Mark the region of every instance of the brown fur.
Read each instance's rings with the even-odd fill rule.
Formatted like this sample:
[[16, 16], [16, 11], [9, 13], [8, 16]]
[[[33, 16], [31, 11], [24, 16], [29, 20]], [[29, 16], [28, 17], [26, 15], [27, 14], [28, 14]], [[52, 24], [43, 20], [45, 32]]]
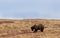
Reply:
[[44, 25], [42, 24], [36, 25], [36, 24], [32, 26], [31, 29], [32, 31], [37, 32], [39, 29], [42, 33], [44, 29]]

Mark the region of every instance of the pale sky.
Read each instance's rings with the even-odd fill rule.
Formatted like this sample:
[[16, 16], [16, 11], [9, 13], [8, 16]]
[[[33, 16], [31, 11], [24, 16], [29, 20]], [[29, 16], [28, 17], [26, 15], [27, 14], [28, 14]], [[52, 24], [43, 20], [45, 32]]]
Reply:
[[56, 18], [60, 19], [60, 0], [0, 0], [0, 18]]

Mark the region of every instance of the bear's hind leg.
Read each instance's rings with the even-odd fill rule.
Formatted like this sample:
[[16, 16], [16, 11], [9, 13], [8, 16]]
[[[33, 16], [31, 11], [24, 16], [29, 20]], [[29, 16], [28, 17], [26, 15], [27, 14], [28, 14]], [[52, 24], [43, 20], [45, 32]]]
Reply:
[[44, 28], [41, 28], [41, 32], [43, 32]]

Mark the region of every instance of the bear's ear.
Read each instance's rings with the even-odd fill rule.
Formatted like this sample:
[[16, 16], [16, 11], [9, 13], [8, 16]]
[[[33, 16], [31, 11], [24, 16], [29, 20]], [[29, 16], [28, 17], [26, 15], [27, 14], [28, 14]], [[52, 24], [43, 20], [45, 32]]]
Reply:
[[37, 24], [33, 25], [36, 26], [36, 25]]

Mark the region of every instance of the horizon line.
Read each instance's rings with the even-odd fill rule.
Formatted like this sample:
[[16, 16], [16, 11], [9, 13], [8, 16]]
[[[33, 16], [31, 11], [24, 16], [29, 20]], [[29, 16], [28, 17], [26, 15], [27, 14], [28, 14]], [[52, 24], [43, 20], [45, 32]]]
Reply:
[[53, 20], [60, 20], [60, 18], [0, 18], [1, 19], [7, 19], [18, 20], [30, 19], [42, 19]]

